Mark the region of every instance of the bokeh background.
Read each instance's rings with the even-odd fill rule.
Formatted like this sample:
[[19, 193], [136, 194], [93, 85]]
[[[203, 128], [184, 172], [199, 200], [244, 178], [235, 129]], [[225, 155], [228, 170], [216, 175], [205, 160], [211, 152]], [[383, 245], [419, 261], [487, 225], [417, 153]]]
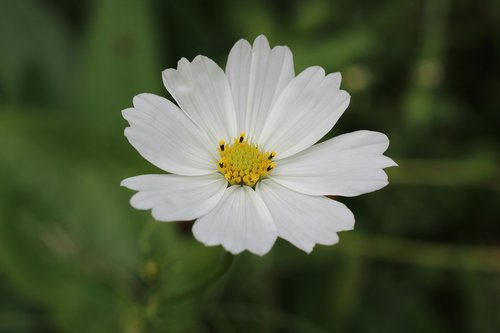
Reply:
[[[500, 2], [488, 0], [266, 1], [52, 0], [0, 0], [0, 332], [388, 332], [500, 332], [500, 182], [499, 153], [500, 125]], [[259, 257], [246, 253], [233, 258], [219, 247], [207, 249], [192, 237], [189, 223], [155, 223], [148, 212], [132, 210], [128, 202], [132, 192], [118, 186], [124, 177], [160, 171], [146, 162], [126, 141], [121, 110], [131, 105], [133, 95], [148, 92], [168, 96], [161, 82], [161, 70], [176, 66], [177, 59], [205, 54], [223, 66], [231, 46], [240, 38], [252, 40], [263, 32], [273, 45], [289, 45], [294, 55], [296, 73], [311, 65], [323, 66], [327, 72], [341, 71], [344, 88], [352, 94], [351, 105], [329, 136], [366, 128], [387, 133], [392, 142], [387, 153], [401, 165], [388, 170], [390, 185], [380, 191], [354, 198], [338, 198], [355, 212], [356, 230], [342, 233], [340, 244], [330, 247], [318, 246], [309, 256], [280, 239], [268, 255]]]

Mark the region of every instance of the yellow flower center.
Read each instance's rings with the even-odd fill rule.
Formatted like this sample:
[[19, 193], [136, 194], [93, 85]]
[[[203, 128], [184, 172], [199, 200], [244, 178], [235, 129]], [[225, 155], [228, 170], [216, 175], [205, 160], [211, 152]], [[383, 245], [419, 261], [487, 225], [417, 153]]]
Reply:
[[230, 185], [245, 185], [253, 187], [261, 178], [266, 176], [275, 166], [272, 160], [277, 154], [274, 152], [261, 152], [256, 144], [248, 141], [245, 137], [245, 133], [240, 133], [240, 137], [234, 138], [233, 144], [226, 144], [223, 140], [219, 142], [219, 148], [220, 158], [218, 161], [218, 170], [228, 181]]

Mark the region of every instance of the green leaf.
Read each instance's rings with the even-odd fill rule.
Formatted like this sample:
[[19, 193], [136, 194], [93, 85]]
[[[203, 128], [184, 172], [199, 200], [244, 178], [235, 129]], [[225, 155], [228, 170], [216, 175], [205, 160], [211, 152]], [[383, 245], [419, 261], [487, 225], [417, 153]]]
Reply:
[[103, 0], [97, 2], [92, 15], [85, 43], [81, 51], [81, 63], [77, 93], [75, 97], [76, 107], [86, 120], [91, 122], [93, 128], [121, 131], [123, 123], [117, 120], [121, 118], [120, 111], [132, 105], [132, 98], [139, 93], [148, 92], [159, 93], [161, 84], [161, 69], [158, 64], [154, 33], [151, 24], [151, 17], [148, 2], [135, 0]]

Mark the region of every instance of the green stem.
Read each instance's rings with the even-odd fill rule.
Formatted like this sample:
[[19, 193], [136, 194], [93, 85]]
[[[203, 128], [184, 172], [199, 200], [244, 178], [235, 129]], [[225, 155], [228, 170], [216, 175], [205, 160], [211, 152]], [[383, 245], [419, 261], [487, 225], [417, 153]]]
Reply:
[[456, 245], [446, 244], [435, 244], [428, 242], [407, 240], [383, 236], [367, 235], [363, 235], [359, 232], [354, 235], [345, 235], [345, 239], [338, 247], [339, 250], [349, 255], [358, 256], [373, 259], [377, 259], [414, 265], [441, 268], [447, 268], [477, 271], [500, 273], [500, 248], [492, 246], [488, 247]]

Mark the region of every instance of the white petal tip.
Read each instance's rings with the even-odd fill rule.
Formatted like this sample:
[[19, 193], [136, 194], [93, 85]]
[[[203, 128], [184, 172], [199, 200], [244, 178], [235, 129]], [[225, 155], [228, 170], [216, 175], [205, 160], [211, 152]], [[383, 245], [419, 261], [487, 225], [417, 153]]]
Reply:
[[125, 108], [127, 109], [123, 109], [121, 112], [123, 118], [127, 119], [127, 116], [134, 112], [135, 109], [133, 108]]
[[138, 104], [141, 99], [142, 99], [143, 101], [145, 93], [144, 95], [144, 92], [143, 94], [139, 94], [133, 97], [133, 103], [134, 107], [137, 107]]
[[313, 244], [313, 246], [305, 248], [298, 248], [307, 254], [308, 255], [310, 255], [312, 252], [315, 246]]
[[249, 50], [251, 49], [251, 45], [248, 41], [244, 39], [241, 39], [236, 42], [231, 50], [231, 52], [235, 52], [235, 50]]
[[268, 41], [267, 37], [265, 35], [261, 34], [259, 35], [255, 38], [255, 39], [254, 43], [261, 42], [265, 42], [263, 43], [269, 44]]
[[254, 254], [259, 256], [263, 256], [269, 253], [272, 247], [271, 248], [254, 250], [250, 249], [246, 249], [250, 252]]
[[150, 207], [146, 207], [137, 202], [135, 195], [134, 196], [133, 195], [129, 201], [129, 203], [134, 209], [141, 210], [147, 210], [152, 208]]
[[350, 103], [351, 96], [347, 91], [343, 90], [339, 90], [339, 93], [343, 95], [343, 98], [347, 101], [343, 103], [347, 103], [346, 107], [347, 109], [347, 107]]
[[[355, 226], [355, 219], [354, 215], [351, 210], [348, 209], [345, 211], [348, 215], [348, 217], [346, 217], [343, 224], [342, 223], [342, 227], [337, 230], [337, 232], [348, 231], [353, 230]], [[337, 233], [337, 238], [335, 239], [331, 245], [333, 245], [339, 242], [339, 238]]]
[[245, 251], [247, 251], [255, 255], [263, 256], [270, 252], [273, 246], [260, 249], [255, 249], [245, 248], [238, 246], [222, 244], [219, 241], [207, 239], [202, 239], [198, 233], [196, 229], [196, 222], [192, 228], [192, 232], [196, 240], [208, 247], [221, 246], [225, 249], [224, 250], [234, 255], [238, 255]]
[[222, 245], [223, 249], [233, 255], [238, 255], [244, 251], [244, 249], [232, 249], [225, 247], [227, 246]]
[[324, 77], [326, 74], [326, 73], [323, 67], [319, 66], [311, 66], [307, 68], [302, 72], [311, 71], [319, 73]]
[[131, 127], [129, 126], [130, 127], [126, 127], [124, 130], [124, 136], [128, 138], [129, 138], [130, 130], [131, 132]]
[[167, 82], [168, 77], [172, 74], [170, 73], [175, 73], [176, 69], [169, 68], [165, 69], [161, 72], [163, 81], [166, 82]]
[[127, 178], [125, 179], [120, 182], [120, 186], [122, 187], [131, 188], [129, 187], [130, 185], [130, 178]]
[[179, 67], [185, 64], [189, 64], [189, 60], [187, 58], [183, 57], [178, 61], [178, 67]]
[[207, 57], [205, 57], [203, 55], [199, 55], [195, 56], [195, 57], [192, 62], [195, 63], [196, 63], [200, 61], [205, 60], [203, 59]]
[[261, 257], [269, 253], [270, 250], [268, 250], [264, 252], [258, 252], [260, 253], [249, 251], [256, 255], [260, 256]]
[[[170, 221], [165, 219], [160, 216], [159, 215], [157, 209], [156, 210], [154, 206], [152, 210], [151, 209], [151, 214], [154, 220], [156, 220], [158, 222], [172, 222]], [[131, 204], [132, 206], [132, 201]], [[139, 209], [141, 208], [136, 208]]]
[[397, 167], [399, 167], [399, 165], [392, 159], [384, 155], [381, 157], [383, 158], [385, 162], [382, 166], [382, 168]]

